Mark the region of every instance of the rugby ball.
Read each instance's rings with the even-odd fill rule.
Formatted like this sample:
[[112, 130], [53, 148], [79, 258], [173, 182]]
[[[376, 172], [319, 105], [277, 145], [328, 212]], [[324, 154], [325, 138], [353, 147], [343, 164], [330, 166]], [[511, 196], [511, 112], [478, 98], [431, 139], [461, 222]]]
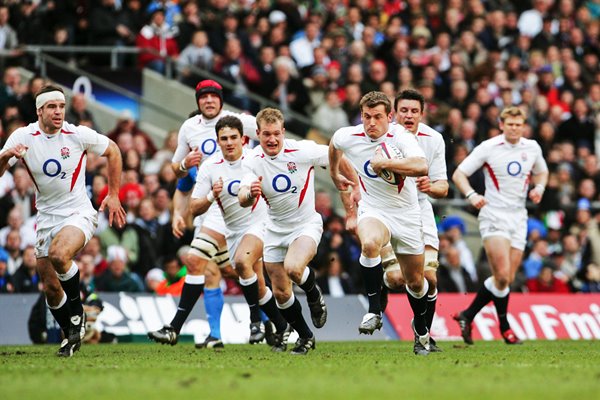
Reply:
[[[390, 159], [399, 159], [403, 158], [403, 154], [401, 152], [397, 147], [393, 145], [388, 143], [382, 142], [379, 146], [381, 149], [381, 153], [385, 158]], [[386, 182], [392, 185], [398, 185], [404, 178], [403, 176], [397, 173], [382, 169], [378, 175]]]

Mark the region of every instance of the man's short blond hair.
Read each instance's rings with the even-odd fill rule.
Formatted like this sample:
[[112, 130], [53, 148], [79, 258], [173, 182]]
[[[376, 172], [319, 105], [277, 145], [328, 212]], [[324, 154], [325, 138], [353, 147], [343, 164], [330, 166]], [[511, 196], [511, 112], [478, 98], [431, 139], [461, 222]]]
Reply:
[[500, 121], [503, 122], [508, 118], [511, 117], [516, 118], [514, 117], [519, 117], [526, 121], [527, 117], [526, 113], [520, 108], [515, 106], [511, 106], [504, 109], [502, 111], [500, 115]]
[[386, 94], [382, 92], [378, 91], [371, 91], [364, 95], [361, 99], [359, 104], [361, 112], [365, 106], [369, 108], [373, 108], [379, 105], [384, 105], [387, 115], [392, 111], [392, 104], [390, 100]]
[[284, 121], [284, 117], [281, 111], [275, 108], [268, 107], [261, 110], [256, 116], [256, 122], [259, 130], [261, 129], [261, 125], [266, 124], [271, 124], [275, 123], [280, 122], [283, 128]]

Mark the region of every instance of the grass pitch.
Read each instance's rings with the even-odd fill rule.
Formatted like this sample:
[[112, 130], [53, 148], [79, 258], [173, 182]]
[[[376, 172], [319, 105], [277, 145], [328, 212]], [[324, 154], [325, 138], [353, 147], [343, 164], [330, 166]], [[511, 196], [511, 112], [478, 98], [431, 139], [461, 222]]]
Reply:
[[444, 352], [418, 358], [412, 354], [412, 342], [317, 343], [317, 349], [306, 357], [271, 353], [265, 345], [227, 345], [223, 351], [197, 350], [190, 343], [181, 343], [174, 347], [150, 344], [87, 345], [71, 359], [62, 359], [54, 356], [58, 346], [0, 346], [0, 399], [110, 399], [262, 399], [449, 399], [591, 399], [600, 397], [600, 343], [593, 341], [544, 341], [528, 342], [522, 346], [508, 346], [501, 342], [478, 342], [473, 346], [467, 347], [456, 342], [440, 342]]

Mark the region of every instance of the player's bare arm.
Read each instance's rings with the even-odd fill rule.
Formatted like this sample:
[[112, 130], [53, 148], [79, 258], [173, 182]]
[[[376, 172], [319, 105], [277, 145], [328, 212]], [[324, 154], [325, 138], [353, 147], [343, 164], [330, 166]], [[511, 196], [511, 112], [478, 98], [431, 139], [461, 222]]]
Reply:
[[238, 198], [242, 207], [248, 207], [253, 205], [257, 198], [262, 195], [262, 176], [259, 176], [257, 180], [253, 182], [250, 186], [243, 186], [239, 188]]
[[428, 167], [427, 160], [423, 157], [411, 157], [399, 159], [388, 159], [383, 156], [379, 147], [371, 160], [371, 166], [378, 175], [382, 169], [397, 173], [403, 176], [417, 177], [427, 175], [428, 173]]
[[432, 182], [428, 176], [421, 176], [416, 178], [417, 189], [433, 198], [443, 198], [447, 196], [449, 185], [447, 180], [437, 180]]
[[99, 208], [99, 212], [103, 212], [106, 207], [109, 211], [109, 225], [112, 226], [114, 220], [120, 228], [126, 224], [126, 214], [120, 202], [118, 195], [120, 187], [120, 183], [122, 170], [122, 160], [121, 153], [115, 142], [111, 140], [103, 156], [107, 157], [108, 163], [109, 189], [108, 194], [103, 201]]
[[185, 177], [188, 173], [189, 169], [195, 166], [199, 166], [202, 159], [203, 155], [198, 148], [195, 148], [182, 159], [181, 162], [175, 162], [170, 164], [177, 178]]
[[27, 150], [27, 146], [21, 144], [17, 144], [17, 145], [3, 152], [0, 156], [0, 177], [4, 174], [9, 167], [9, 161], [12, 157], [16, 157], [17, 159], [21, 159], [25, 154]]
[[539, 204], [544, 194], [548, 179], [549, 173], [546, 171], [532, 176], [532, 180], [535, 186], [529, 191], [529, 197], [535, 204]]
[[467, 175], [458, 168], [454, 173], [452, 177], [453, 181], [460, 191], [467, 199], [474, 208], [480, 209], [487, 204], [486, 199], [475, 191], [470, 184]]
[[213, 185], [211, 190], [206, 197], [198, 198], [192, 198], [190, 205], [190, 211], [193, 216], [204, 214], [210, 207], [215, 200], [219, 196], [223, 189], [223, 181], [220, 177]]
[[329, 146], [329, 159], [330, 175], [337, 189], [341, 191], [348, 191], [349, 189], [357, 187], [358, 181], [358, 177], [349, 163], [344, 157], [342, 150], [335, 149], [332, 143]]
[[179, 191], [181, 190], [176, 190], [174, 194], [173, 201], [172, 233], [176, 238], [180, 238], [183, 236], [186, 226], [186, 221], [187, 211], [191, 194], [191, 191], [185, 192]]

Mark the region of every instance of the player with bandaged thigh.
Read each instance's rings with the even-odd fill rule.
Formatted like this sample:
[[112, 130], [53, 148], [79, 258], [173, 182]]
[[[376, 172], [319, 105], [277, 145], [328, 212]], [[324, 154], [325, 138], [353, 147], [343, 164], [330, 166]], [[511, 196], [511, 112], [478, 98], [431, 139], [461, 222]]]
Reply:
[[278, 352], [286, 351], [288, 338], [292, 329], [279, 312], [270, 288], [266, 286], [263, 274], [263, 240], [267, 214], [265, 202], [259, 197], [251, 207], [241, 207], [238, 200], [238, 193], [242, 171], [242, 159], [248, 155], [250, 150], [243, 147], [244, 140], [242, 122], [235, 116], [225, 116], [218, 121], [215, 128], [217, 141], [221, 151], [204, 162], [199, 169], [197, 178], [190, 205], [190, 210], [193, 215], [199, 215], [205, 213], [213, 203], [217, 205], [223, 217], [227, 231], [226, 238], [229, 252], [233, 257], [233, 264], [239, 279], [246, 300], [250, 308], [251, 320], [251, 330], [250, 343], [256, 343], [258, 339], [251, 336], [260, 330], [260, 310], [262, 309], [276, 328], [275, 339], [271, 350]]
[[[238, 279], [230, 264], [225, 236], [226, 230], [222, 215], [215, 203], [203, 216], [194, 220], [196, 227], [194, 238], [191, 243], [187, 259], [187, 273], [176, 313], [171, 322], [160, 329], [147, 333], [150, 339], [160, 343], [175, 345], [182, 327], [200, 296], [204, 293], [204, 300], [210, 332], [203, 343], [197, 343], [196, 348], [223, 348], [220, 330], [220, 321], [224, 303], [223, 293], [220, 286], [221, 275]], [[185, 218], [189, 210], [190, 199], [198, 167], [210, 156], [219, 151], [215, 137], [215, 125], [220, 118], [227, 115], [234, 115], [242, 121], [245, 134], [255, 138], [256, 125], [254, 116], [234, 113], [223, 109], [223, 94], [221, 85], [213, 80], [202, 80], [196, 87], [196, 104], [199, 111], [191, 115], [182, 125], [179, 131], [177, 147], [172, 159], [172, 169], [180, 179], [173, 199], [174, 209], [172, 224], [173, 234], [177, 237], [182, 237], [185, 226]], [[258, 331], [260, 335], [264, 338], [264, 332]]]
[[[499, 126], [502, 134], [482, 142], [469, 154], [457, 168], [452, 178], [457, 187], [473, 207], [479, 210], [479, 227], [484, 247], [493, 275], [485, 280], [468, 308], [453, 316], [460, 326], [462, 338], [468, 344], [473, 344], [472, 333], [472, 322], [478, 312], [491, 301], [496, 308], [501, 334], [506, 344], [513, 345], [523, 343], [512, 330], [508, 320], [508, 309], [510, 286], [521, 263], [526, 242], [528, 212], [525, 204], [527, 197], [537, 205], [541, 200], [548, 180], [548, 168], [543, 156], [540, 145], [534, 140], [523, 138], [527, 116], [519, 107], [511, 106], [501, 111]], [[485, 195], [478, 194], [470, 185], [468, 177], [483, 166], [485, 182]]]
[[92, 237], [97, 226], [98, 215], [86, 193], [85, 182], [85, 170], [88, 151], [108, 158], [109, 193], [99, 206], [99, 211], [108, 210], [109, 225], [116, 223], [120, 226], [125, 225], [125, 214], [118, 197], [122, 167], [121, 155], [117, 145], [106, 137], [87, 127], [72, 125], [64, 120], [66, 100], [62, 89], [54, 85], [46, 85], [35, 96], [38, 121], [14, 131], [7, 140], [0, 154], [0, 176], [20, 159], [24, 164], [36, 187], [36, 205], [38, 212], [36, 223], [37, 236], [35, 250], [38, 272], [42, 281], [47, 304], [52, 314], [61, 327], [65, 338], [56, 355], [70, 358], [80, 348], [85, 332], [85, 315], [80, 296], [80, 275], [77, 265], [73, 260], [76, 255]]
[[[357, 216], [357, 231], [362, 250], [360, 260], [369, 307], [359, 326], [359, 333], [370, 334], [382, 327], [381, 291], [383, 272], [381, 253], [383, 247], [390, 241], [399, 261], [405, 278], [408, 299], [414, 314], [415, 355], [427, 355], [429, 351], [429, 335], [426, 320], [428, 282], [424, 278], [424, 249], [421, 216], [417, 196], [417, 189], [414, 177], [427, 176], [428, 170], [426, 158], [415, 137], [401, 126], [392, 124], [392, 105], [388, 97], [382, 92], [369, 92], [361, 98], [360, 104], [362, 121], [361, 125], [342, 128], [335, 132], [330, 143], [329, 153], [332, 178], [338, 189], [342, 189], [339, 165], [342, 155], [348, 158], [358, 177], [354, 184], [361, 188]], [[347, 213], [354, 211], [347, 206]]]
[[[398, 94], [395, 99], [396, 122], [401, 125], [415, 136], [426, 157], [429, 170], [428, 175], [416, 178], [419, 205], [421, 212], [425, 248], [424, 273], [429, 285], [427, 296], [427, 328], [431, 331], [437, 299], [437, 276], [439, 239], [433, 209], [429, 197], [436, 198], [444, 198], [448, 192], [448, 185], [445, 158], [445, 143], [441, 134], [421, 121], [424, 115], [425, 107], [424, 97], [417, 91], [409, 89]], [[401, 289], [405, 284], [401, 269], [394, 254], [391, 244], [386, 244], [381, 253], [384, 271], [382, 294], [382, 310], [386, 310], [388, 289]], [[441, 351], [433, 337], [430, 337], [430, 352], [436, 352]]]

